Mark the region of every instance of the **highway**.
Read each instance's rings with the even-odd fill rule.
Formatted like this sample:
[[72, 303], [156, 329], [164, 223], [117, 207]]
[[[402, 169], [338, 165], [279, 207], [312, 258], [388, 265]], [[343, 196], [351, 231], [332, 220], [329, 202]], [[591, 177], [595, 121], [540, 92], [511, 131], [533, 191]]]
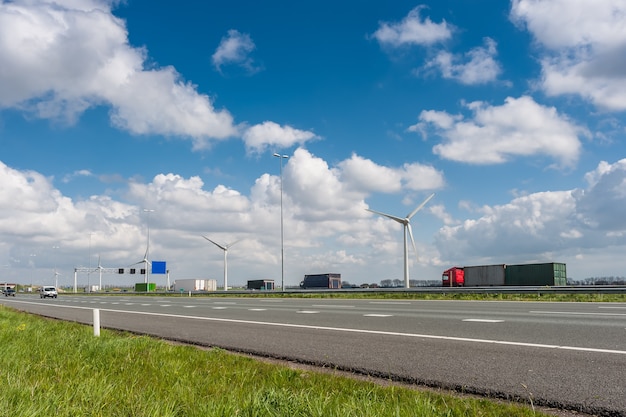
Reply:
[[363, 299], [191, 297], [185, 295], [164, 297], [152, 296], [61, 295], [56, 299], [40, 299], [35, 295], [18, 294], [15, 298], [0, 298], [1, 303], [16, 309], [57, 318], [92, 324], [94, 309], [99, 309], [102, 327], [148, 334], [163, 338], [344, 370], [389, 379], [499, 398], [532, 400], [534, 404], [609, 416], [626, 416], [626, 303], [562, 303], [538, 302], [382, 300]]

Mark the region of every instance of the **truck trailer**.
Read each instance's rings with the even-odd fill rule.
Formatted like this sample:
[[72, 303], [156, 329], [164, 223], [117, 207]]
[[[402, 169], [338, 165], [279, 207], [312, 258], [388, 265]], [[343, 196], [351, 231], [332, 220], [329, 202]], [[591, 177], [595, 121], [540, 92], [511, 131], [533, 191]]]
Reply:
[[247, 283], [247, 289], [250, 290], [274, 290], [275, 288], [275, 284], [274, 280], [265, 279], [262, 279], [258, 280], [248, 280]]
[[326, 273], [324, 274], [319, 274], [305, 275], [304, 280], [300, 283], [300, 287], [304, 289], [309, 288], [328, 288], [337, 289], [341, 288], [341, 274], [335, 273]]
[[566, 264], [562, 263], [543, 263], [539, 264], [507, 265], [506, 272], [506, 278], [505, 285], [518, 286], [530, 285], [535, 286], [563, 286], [567, 285], [567, 281]]
[[174, 284], [176, 291], [184, 292], [193, 291], [217, 291], [217, 281], [214, 279], [177, 279]]
[[465, 277], [465, 286], [471, 287], [484, 286], [501, 286], [505, 285], [505, 272], [508, 265], [500, 264], [495, 265], [490, 265], [468, 266], [464, 267]]

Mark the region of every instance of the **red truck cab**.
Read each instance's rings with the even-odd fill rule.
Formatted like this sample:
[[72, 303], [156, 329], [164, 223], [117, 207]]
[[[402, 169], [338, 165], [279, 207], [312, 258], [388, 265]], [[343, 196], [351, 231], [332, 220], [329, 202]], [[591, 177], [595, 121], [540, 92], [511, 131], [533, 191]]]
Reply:
[[463, 268], [453, 267], [443, 272], [442, 279], [442, 285], [445, 287], [457, 287], [464, 286], [464, 272]]

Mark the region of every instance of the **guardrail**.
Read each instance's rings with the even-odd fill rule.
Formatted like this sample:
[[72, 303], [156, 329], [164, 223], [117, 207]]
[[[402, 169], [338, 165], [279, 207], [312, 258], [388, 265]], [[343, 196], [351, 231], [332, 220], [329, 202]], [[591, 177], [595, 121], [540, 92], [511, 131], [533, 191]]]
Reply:
[[[343, 293], [348, 292], [361, 293], [384, 292], [428, 293], [443, 294], [441, 293], [480, 294], [560, 294], [626, 294], [626, 286], [612, 286], [608, 285], [606, 286], [500, 286], [478, 287], [413, 287], [408, 289], [404, 288], [358, 288], [334, 289], [303, 289], [289, 290], [287, 289], [283, 292], [292, 293]], [[243, 293], [249, 293], [249, 291]]]
[[152, 291], [148, 293], [131, 291], [117, 292], [108, 291], [88, 293], [76, 293], [81, 295], [179, 295], [185, 296], [200, 295], [226, 295], [275, 294], [341, 294], [352, 293], [356, 294], [371, 293], [451, 294], [626, 294], [626, 286], [618, 286], [605, 285], [601, 286], [500, 286], [478, 287], [412, 287], [408, 289], [404, 288], [371, 288], [313, 289], [287, 288], [283, 291], [279, 290], [230, 290], [226, 292], [221, 290], [213, 291], [196, 291], [180, 293], [173, 291]]

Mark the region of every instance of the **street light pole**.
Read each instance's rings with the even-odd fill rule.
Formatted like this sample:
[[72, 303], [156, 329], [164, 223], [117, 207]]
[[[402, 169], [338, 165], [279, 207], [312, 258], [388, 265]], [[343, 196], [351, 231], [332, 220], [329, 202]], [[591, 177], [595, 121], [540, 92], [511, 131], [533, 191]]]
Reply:
[[90, 275], [91, 271], [91, 247], [92, 235], [95, 233], [91, 232], [89, 234], [89, 267], [87, 275], [88, 275], [88, 279], [87, 292], [91, 293]]
[[145, 273], [144, 281], [146, 285], [146, 292], [149, 292], [149, 284], [148, 267], [150, 236], [150, 213], [154, 212], [154, 209], [143, 209], [143, 212], [147, 212], [147, 247], [144, 259]]
[[[32, 259], [30, 260], [31, 268], [31, 277], [30, 290], [32, 294], [33, 288], [33, 273], [35, 266], [34, 260]], [[31, 254], [28, 256], [32, 257], [36, 257], [36, 254]]]
[[[58, 292], [58, 275], [56, 267], [56, 256], [53, 255], [55, 260], [54, 263], [54, 271], [55, 285], [55, 289], [56, 287]], [[52, 249], [59, 249], [59, 246], [53, 246]], [[55, 252], [54, 250], [53, 253]]]
[[283, 159], [287, 159], [289, 157], [286, 155], [282, 155], [274, 152], [273, 156], [280, 158], [280, 211], [281, 217], [280, 221], [281, 235], [281, 291], [284, 291], [284, 238], [283, 215], [283, 178], [282, 173]]

